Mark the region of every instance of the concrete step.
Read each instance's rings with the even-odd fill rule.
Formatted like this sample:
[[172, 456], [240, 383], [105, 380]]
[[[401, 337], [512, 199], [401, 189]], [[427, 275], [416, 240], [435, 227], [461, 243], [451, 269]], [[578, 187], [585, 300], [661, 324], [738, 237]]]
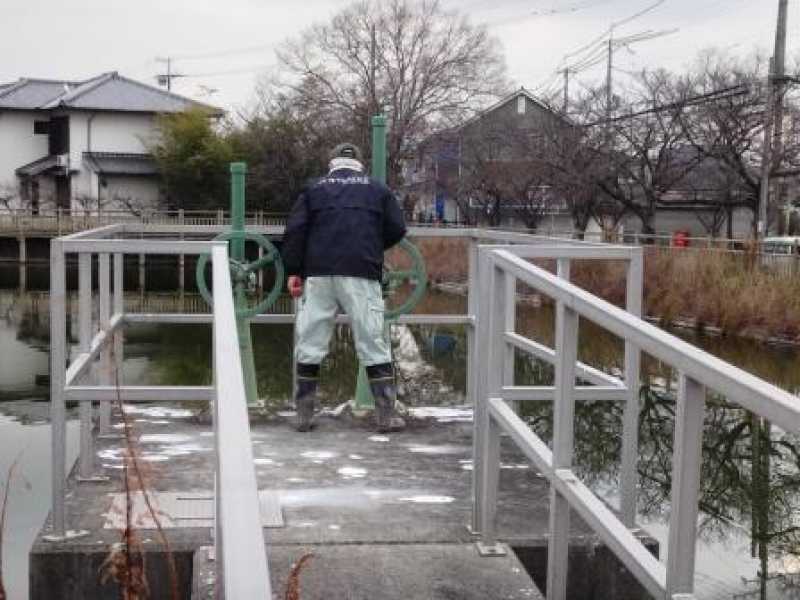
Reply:
[[[372, 600], [376, 598], [406, 600], [542, 600], [542, 596], [513, 552], [501, 557], [481, 557], [473, 544], [350, 544], [274, 546], [269, 549], [269, 556], [273, 595], [275, 600], [291, 597], [286, 594], [292, 568], [304, 555], [311, 554], [298, 573], [299, 600]], [[215, 564], [208, 560], [208, 548], [201, 548], [195, 555], [192, 600], [209, 600], [214, 598]]]

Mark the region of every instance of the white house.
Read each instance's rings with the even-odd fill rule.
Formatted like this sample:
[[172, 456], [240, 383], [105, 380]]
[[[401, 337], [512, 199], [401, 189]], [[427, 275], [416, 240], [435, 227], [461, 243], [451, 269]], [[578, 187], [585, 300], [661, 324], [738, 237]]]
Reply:
[[35, 213], [41, 209], [108, 210], [133, 206], [141, 208], [158, 206], [160, 199], [160, 187], [155, 164], [147, 149], [158, 137], [157, 117], [161, 114], [180, 112], [193, 107], [205, 108], [213, 116], [222, 116], [221, 110], [110, 72], [82, 82], [30, 79], [0, 85], [0, 198], [5, 198], [7, 208], [29, 208]]

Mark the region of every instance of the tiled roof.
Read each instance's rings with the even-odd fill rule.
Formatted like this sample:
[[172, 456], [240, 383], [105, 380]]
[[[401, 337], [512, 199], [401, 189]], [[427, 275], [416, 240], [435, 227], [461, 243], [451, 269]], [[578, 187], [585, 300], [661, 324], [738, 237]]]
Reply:
[[17, 82], [6, 85], [0, 89], [0, 108], [27, 109], [37, 109], [81, 84], [75, 82], [34, 79], [22, 79]]
[[151, 155], [147, 154], [113, 153], [103, 152], [83, 152], [84, 163], [94, 172], [104, 175], [124, 175], [147, 176], [158, 174], [157, 166]]
[[222, 115], [223, 111], [218, 108], [200, 103], [185, 97], [121, 76], [115, 72], [110, 72], [82, 82], [61, 81], [34, 79], [21, 79], [15, 83], [0, 86], [0, 109], [16, 109], [43, 110], [58, 109], [103, 110], [127, 112], [166, 113], [178, 112], [193, 107], [205, 108], [215, 115]]

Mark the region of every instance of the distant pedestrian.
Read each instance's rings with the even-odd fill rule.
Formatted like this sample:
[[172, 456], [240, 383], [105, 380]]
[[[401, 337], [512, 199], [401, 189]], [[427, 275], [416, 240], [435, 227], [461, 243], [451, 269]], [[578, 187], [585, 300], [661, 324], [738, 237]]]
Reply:
[[298, 197], [286, 226], [282, 254], [288, 276], [287, 287], [294, 298], [301, 297], [296, 322], [297, 393], [295, 398], [298, 431], [308, 431], [313, 424], [321, 364], [327, 354], [337, 312], [340, 308], [349, 315], [358, 358], [365, 367], [374, 399], [377, 430], [383, 432], [402, 429], [406, 423], [394, 413], [396, 394], [389, 342], [384, 331], [384, 304], [381, 285], [384, 252], [402, 240], [406, 232], [403, 214], [395, 197], [385, 185], [365, 175], [359, 148], [345, 142], [333, 150], [327, 175], [307, 186]]

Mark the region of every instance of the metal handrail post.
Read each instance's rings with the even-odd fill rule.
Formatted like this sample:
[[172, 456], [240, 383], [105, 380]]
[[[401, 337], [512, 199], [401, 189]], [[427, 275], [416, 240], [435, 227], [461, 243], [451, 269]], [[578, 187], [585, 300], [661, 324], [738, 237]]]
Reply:
[[[98, 261], [98, 273], [99, 323], [101, 331], [109, 331], [111, 315], [110, 276], [110, 253], [100, 253]], [[111, 343], [106, 343], [101, 351], [100, 362], [100, 385], [109, 385], [113, 383], [111, 375], [112, 347]], [[111, 431], [111, 404], [107, 402], [102, 402], [99, 407], [98, 430], [98, 435], [109, 435]]]
[[[502, 386], [513, 386], [515, 379], [515, 356], [516, 350], [512, 345], [505, 343], [505, 332], [511, 332], [515, 331], [516, 325], [516, 294], [517, 286], [516, 277], [503, 275], [501, 278], [503, 282], [504, 298], [502, 337], [502, 344], [504, 355], [502, 361]], [[515, 412], [518, 412], [519, 407], [519, 403], [515, 403]]]
[[[123, 317], [125, 313], [124, 300], [124, 254], [120, 253], [115, 253], [113, 267], [113, 315]], [[113, 343], [113, 352], [114, 358], [113, 363], [113, 382], [117, 385], [123, 385], [124, 339], [124, 335], [121, 329], [114, 332]]]
[[66, 377], [65, 367], [67, 346], [66, 341], [66, 289], [65, 258], [60, 241], [56, 239], [50, 241], [50, 334], [51, 342], [50, 365], [51, 404], [50, 411], [51, 424], [52, 512], [52, 536], [64, 538], [66, 531], [65, 501], [66, 423], [64, 392]]
[[[639, 419], [640, 415], [640, 386], [641, 350], [629, 340], [625, 340], [624, 353], [624, 379], [628, 394], [623, 415], [622, 450], [620, 484], [621, 493], [620, 510], [622, 522], [630, 528], [636, 527], [638, 488]], [[643, 251], [640, 247], [635, 249], [627, 265], [626, 282], [626, 310], [635, 316], [642, 318], [644, 264], [643, 259]]]
[[[231, 282], [227, 246], [221, 245], [212, 248], [212, 263], [214, 298], [214, 391], [213, 406], [215, 434], [217, 489], [216, 504], [217, 508], [216, 555], [220, 597], [232, 600], [243, 598], [272, 598], [271, 586], [259, 506], [258, 491], [252, 452], [244, 379]], [[226, 435], [237, 440], [223, 439]]]
[[697, 524], [702, 456], [702, 442], [706, 391], [704, 386], [683, 373], [679, 373], [679, 382], [672, 463], [673, 475], [667, 568], [667, 595], [682, 594], [692, 594], [694, 590], [695, 549], [697, 538]]
[[[555, 394], [553, 408], [553, 470], [571, 469], [574, 451], [574, 424], [575, 402], [574, 392], [576, 372], [578, 337], [578, 314], [562, 300], [558, 300], [556, 306], [555, 348], [557, 358], [555, 368]], [[552, 482], [550, 492], [550, 516], [549, 520], [550, 534], [548, 547], [547, 588], [548, 600], [566, 600], [567, 582], [570, 518], [570, 506], [568, 500], [560, 494]], [[565, 263], [560, 270], [564, 273], [568, 267]]]
[[477, 341], [489, 339], [489, 307], [494, 289], [492, 279], [493, 268], [488, 249], [480, 249], [478, 253], [477, 281], [481, 282], [478, 291], [480, 297], [477, 302], [475, 342], [473, 346], [474, 361], [473, 388], [473, 468], [472, 472], [473, 490], [473, 506], [471, 528], [472, 534], [479, 535], [483, 532], [483, 504], [484, 462], [487, 450], [484, 444], [488, 438], [488, 417], [487, 402], [488, 392], [486, 374], [486, 345]]
[[[79, 277], [78, 310], [79, 332], [79, 353], [89, 353], [92, 336], [92, 254], [88, 252], [83, 252], [78, 255]], [[93, 407], [91, 402], [81, 402], [79, 407], [80, 435], [79, 480], [91, 480], [93, 473], [94, 454], [92, 434], [93, 422]]]
[[489, 396], [496, 396], [501, 392], [506, 375], [507, 344], [505, 342], [505, 332], [507, 324], [508, 303], [514, 300], [507, 295], [516, 287], [514, 282], [508, 283], [513, 277], [500, 270], [490, 261], [489, 279], [486, 283], [488, 288], [496, 291], [483, 306], [488, 317], [487, 336], [483, 339], [487, 348], [486, 359], [482, 364], [483, 377], [486, 382], [486, 393], [480, 398], [486, 413], [481, 430], [483, 437], [480, 441], [483, 453], [483, 462], [481, 474], [481, 539], [478, 545], [479, 553], [484, 556], [506, 555], [504, 547], [497, 544], [496, 531], [497, 496], [500, 468], [500, 427], [489, 415], [488, 406]]

